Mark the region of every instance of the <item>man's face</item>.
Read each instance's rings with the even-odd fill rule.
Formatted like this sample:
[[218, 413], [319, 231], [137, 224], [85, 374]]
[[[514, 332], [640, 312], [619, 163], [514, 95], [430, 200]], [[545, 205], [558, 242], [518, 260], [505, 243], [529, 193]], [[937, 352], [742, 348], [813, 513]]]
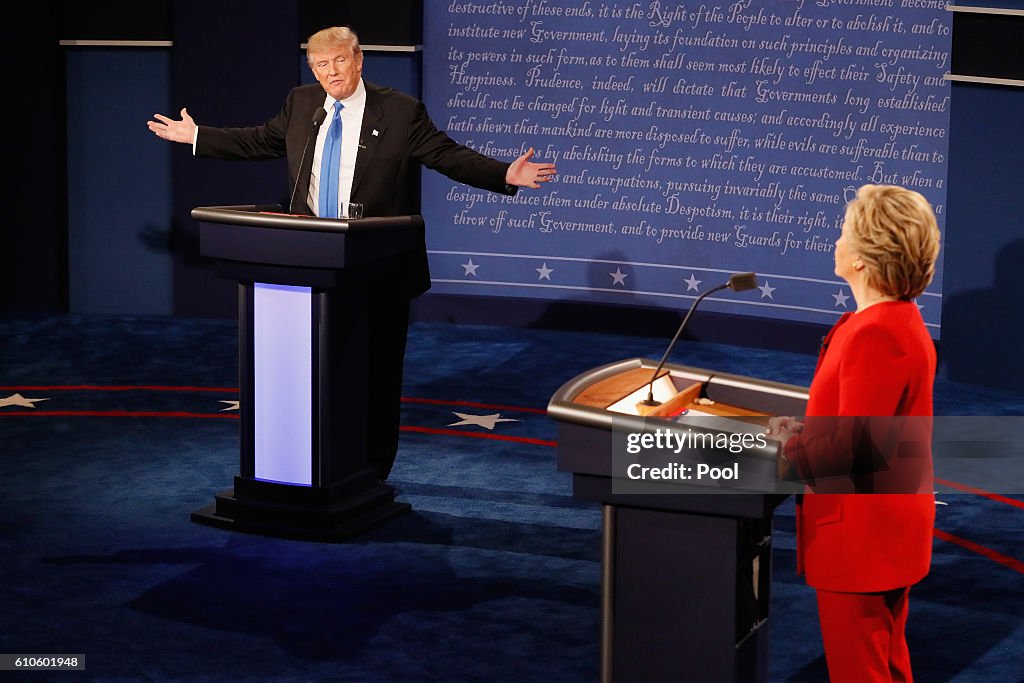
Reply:
[[354, 54], [349, 46], [340, 46], [324, 52], [311, 53], [311, 63], [313, 72], [319, 82], [331, 97], [337, 100], [341, 100], [348, 97], [354, 92], [361, 77], [362, 65], [362, 52]]

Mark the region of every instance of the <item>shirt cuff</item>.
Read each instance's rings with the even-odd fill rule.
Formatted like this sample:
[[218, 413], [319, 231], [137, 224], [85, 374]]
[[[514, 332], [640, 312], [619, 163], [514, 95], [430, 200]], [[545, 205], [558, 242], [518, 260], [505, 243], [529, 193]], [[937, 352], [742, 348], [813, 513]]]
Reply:
[[192, 145], [192, 150], [194, 157], [196, 154], [197, 143], [199, 128], [197, 125], [193, 134]]

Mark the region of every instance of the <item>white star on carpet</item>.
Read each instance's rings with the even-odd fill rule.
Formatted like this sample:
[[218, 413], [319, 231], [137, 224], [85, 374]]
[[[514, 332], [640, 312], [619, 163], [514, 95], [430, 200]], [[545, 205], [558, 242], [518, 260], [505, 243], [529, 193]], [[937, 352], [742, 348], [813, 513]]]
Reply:
[[467, 264], [461, 264], [465, 271], [464, 276], [468, 277], [469, 275], [475, 276], [477, 275], [476, 271], [480, 264], [474, 264], [471, 258], [470, 258]]
[[778, 288], [771, 287], [769, 282], [766, 280], [763, 286], [758, 286], [758, 288], [761, 292], [761, 298], [768, 298], [773, 300], [773, 292]]
[[617, 267], [616, 272], [608, 274], [613, 278], [612, 286], [617, 284], [625, 286], [625, 278], [628, 277], [628, 274], [622, 273], [620, 268]]
[[232, 400], [220, 400], [219, 402], [228, 405], [220, 411], [223, 412], [235, 410], [239, 410], [239, 400], [230, 401]]
[[691, 272], [690, 278], [683, 281], [687, 284], [687, 291], [699, 291], [698, 287], [702, 282], [701, 280], [697, 280]]
[[20, 393], [16, 393], [6, 398], [0, 398], [0, 407], [16, 406], [19, 407], [35, 408], [34, 403], [51, 399], [45, 398], [32, 399], [23, 397]]
[[835, 301], [834, 307], [843, 306], [841, 307], [846, 308], [846, 303], [850, 296], [844, 294], [841, 289], [837, 293], [831, 295]]
[[539, 274], [539, 280], [551, 280], [550, 275], [554, 269], [551, 269], [546, 266], [546, 262], [544, 262], [540, 268], [534, 268]]
[[520, 420], [506, 418], [502, 418], [500, 413], [496, 413], [489, 415], [473, 415], [454, 412], [452, 413], [461, 419], [461, 421], [449, 424], [448, 426], [454, 426], [471, 425], [485, 428], [489, 430], [493, 430], [497, 422], [515, 422]]

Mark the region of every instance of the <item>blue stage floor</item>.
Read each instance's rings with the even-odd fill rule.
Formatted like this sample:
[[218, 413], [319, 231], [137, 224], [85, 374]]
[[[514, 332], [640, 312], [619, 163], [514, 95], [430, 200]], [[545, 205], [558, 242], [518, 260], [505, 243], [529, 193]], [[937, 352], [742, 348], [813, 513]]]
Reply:
[[[164, 681], [597, 681], [599, 649], [600, 513], [596, 506], [572, 499], [570, 475], [555, 471], [555, 426], [543, 409], [560, 384], [584, 370], [626, 357], [660, 357], [664, 339], [438, 324], [413, 324], [407, 353], [400, 454], [391, 480], [414, 511], [347, 544], [298, 542], [227, 532], [191, 523], [188, 515], [228, 487], [238, 470], [237, 340], [234, 322], [149, 318], [55, 316], [0, 321], [0, 653], [84, 653], [85, 674], [23, 674], [25, 680]], [[1002, 488], [980, 486], [968, 468], [938, 487], [937, 534], [932, 572], [912, 593], [908, 638], [918, 681], [1018, 681], [1024, 660], [1024, 495], [1019, 456], [994, 465]], [[825, 673], [813, 593], [794, 572], [794, 507], [791, 499], [778, 509], [774, 536], [771, 681], [824, 681]], [[684, 341], [672, 362], [804, 385], [810, 381], [814, 357]], [[935, 412], [945, 415], [1024, 416], [1024, 394], [939, 382]]]

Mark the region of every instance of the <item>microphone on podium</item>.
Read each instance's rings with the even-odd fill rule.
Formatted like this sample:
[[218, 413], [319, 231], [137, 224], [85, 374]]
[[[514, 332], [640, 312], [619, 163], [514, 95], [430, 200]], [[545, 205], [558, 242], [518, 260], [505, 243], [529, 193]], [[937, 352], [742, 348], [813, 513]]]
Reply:
[[729, 289], [736, 292], [749, 290], [756, 287], [756, 274], [752, 272], [732, 274], [726, 283], [708, 290], [697, 297], [694, 301], [663, 355], [649, 382], [649, 388], [647, 398], [636, 405], [651, 408], [661, 405], [661, 401], [656, 401], [653, 396], [653, 385], [673, 348], [685, 328], [690, 317], [698, 305], [703, 299], [711, 294], [725, 289]]
[[[319, 107], [314, 114], [312, 121], [312, 126], [301, 156], [298, 172], [301, 174], [305, 158], [308, 152], [310, 142], [316, 138], [315, 134], [325, 119], [328, 111], [322, 107]], [[297, 178], [292, 190], [289, 202], [288, 213], [296, 213], [294, 205], [296, 191], [299, 183]], [[303, 201], [305, 204], [305, 197]]]

